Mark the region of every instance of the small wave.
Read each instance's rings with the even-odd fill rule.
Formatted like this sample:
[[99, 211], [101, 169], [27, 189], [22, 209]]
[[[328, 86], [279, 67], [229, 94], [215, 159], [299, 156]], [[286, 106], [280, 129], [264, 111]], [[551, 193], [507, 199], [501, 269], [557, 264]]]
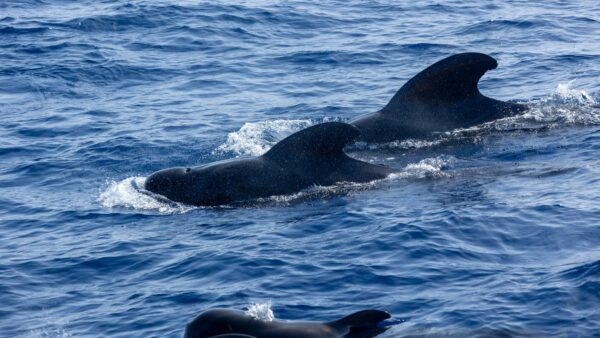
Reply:
[[559, 276], [569, 279], [577, 281], [582, 281], [588, 279], [597, 279], [600, 275], [600, 260], [587, 263], [581, 264], [560, 272]]
[[457, 33], [464, 34], [480, 34], [492, 30], [496, 31], [515, 30], [523, 30], [541, 28], [550, 28], [556, 26], [551, 21], [545, 20], [485, 20], [460, 29]]
[[246, 309], [246, 314], [250, 315], [256, 319], [265, 321], [269, 322], [274, 320], [275, 318], [274, 314], [272, 310], [272, 305], [270, 301], [264, 303], [254, 303], [249, 305], [247, 311]]
[[110, 181], [105, 191], [100, 194], [97, 200], [103, 207], [108, 208], [123, 207], [138, 210], [154, 210], [164, 214], [183, 213], [192, 209], [192, 207], [164, 199], [143, 190], [145, 177], [130, 177], [120, 181]]
[[285, 62], [300, 65], [304, 65], [308, 64], [313, 65], [331, 65], [342, 64], [346, 65], [357, 64], [381, 64], [382, 55], [377, 52], [352, 52], [324, 50], [322, 51], [306, 51], [294, 52], [287, 55], [277, 57], [273, 60], [278, 63]]
[[162, 16], [147, 16], [134, 13], [127, 14], [107, 15], [103, 14], [77, 18], [61, 23], [52, 23], [54, 25], [61, 28], [66, 27], [74, 30], [78, 30], [86, 32], [123, 31], [129, 28], [155, 28], [168, 23]]

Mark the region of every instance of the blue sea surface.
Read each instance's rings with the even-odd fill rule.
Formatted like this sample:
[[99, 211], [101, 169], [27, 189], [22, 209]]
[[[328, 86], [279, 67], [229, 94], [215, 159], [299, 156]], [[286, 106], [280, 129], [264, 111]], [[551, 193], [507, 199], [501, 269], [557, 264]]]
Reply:
[[[242, 309], [265, 319], [329, 321], [369, 307], [390, 311], [389, 330], [379, 337], [600, 337], [600, 2], [585, 0], [507, 1], [227, 1], [1, 0], [0, 15], [0, 337], [181, 337], [187, 321], [212, 306]], [[437, 135], [432, 139], [412, 139], [380, 144], [356, 144], [347, 149], [352, 157], [400, 169], [398, 174], [381, 181], [310, 188], [299, 193], [213, 208], [192, 207], [155, 199], [142, 191], [144, 178], [156, 170], [174, 166], [194, 166], [218, 160], [262, 154], [281, 138], [317, 122], [346, 120], [380, 109], [407, 80], [434, 62], [452, 54], [471, 51], [487, 53], [498, 59], [499, 67], [482, 77], [481, 92], [494, 98], [528, 103], [532, 108], [521, 115]]]

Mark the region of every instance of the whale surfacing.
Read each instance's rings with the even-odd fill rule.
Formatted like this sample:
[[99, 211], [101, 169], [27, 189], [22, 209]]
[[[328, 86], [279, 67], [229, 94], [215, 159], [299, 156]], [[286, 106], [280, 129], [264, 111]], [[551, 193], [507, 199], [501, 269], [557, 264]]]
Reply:
[[427, 137], [435, 133], [472, 126], [522, 112], [528, 109], [526, 105], [496, 100], [482, 95], [478, 88], [478, 82], [486, 71], [497, 68], [497, 62], [493, 57], [480, 53], [464, 53], [451, 56], [435, 63], [419, 73], [402, 86], [385, 107], [378, 111], [360, 116], [350, 122], [360, 130], [362, 142], [387, 142], [401, 139]]
[[210, 206], [221, 205], [264, 197], [294, 193], [313, 185], [329, 186], [341, 182], [353, 182], [362, 183], [384, 178], [395, 171], [383, 166], [371, 164], [350, 158], [343, 151], [344, 146], [353, 141], [360, 135], [358, 129], [351, 125], [339, 122], [329, 122], [310, 127], [291, 135], [278, 143], [262, 156], [217, 162], [194, 168], [172, 168], [159, 171], [149, 176], [144, 185], [146, 190], [163, 196], [173, 201], [200, 206]]
[[335, 321], [323, 323], [317, 322], [302, 322], [264, 321], [251, 316], [242, 311], [227, 309], [212, 309], [200, 314], [188, 324], [185, 331], [184, 338], [314, 338], [372, 338], [385, 331], [386, 327], [380, 327], [381, 322], [391, 317], [387, 312], [376, 310], [366, 310], [360, 311]]

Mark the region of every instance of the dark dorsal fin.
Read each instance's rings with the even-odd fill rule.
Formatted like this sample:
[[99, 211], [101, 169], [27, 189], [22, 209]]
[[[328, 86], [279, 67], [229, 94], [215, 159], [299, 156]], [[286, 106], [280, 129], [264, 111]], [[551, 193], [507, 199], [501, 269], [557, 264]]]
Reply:
[[209, 338], [256, 338], [256, 337], [248, 335], [242, 334], [222, 334], [224, 335], [212, 336]]
[[340, 327], [349, 327], [352, 329], [366, 329], [373, 328], [377, 327], [379, 323], [391, 317], [388, 313], [383, 311], [377, 310], [364, 310], [352, 314], [343, 318], [330, 323], [330, 325]]
[[419, 73], [411, 79], [398, 91], [387, 105], [383, 108], [382, 112], [396, 112], [405, 106], [415, 103], [422, 104], [446, 104], [476, 97], [481, 95], [477, 86], [479, 80], [486, 71], [497, 68], [497, 61], [489, 55], [478, 53], [463, 53], [451, 56], [437, 62]]
[[287, 160], [291, 158], [305, 158], [309, 156], [331, 154], [342, 153], [344, 146], [353, 141], [358, 137], [360, 133], [357, 128], [349, 124], [338, 122], [329, 122], [312, 126], [291, 135], [281, 141], [274, 146], [263, 156], [275, 161], [282, 160]]

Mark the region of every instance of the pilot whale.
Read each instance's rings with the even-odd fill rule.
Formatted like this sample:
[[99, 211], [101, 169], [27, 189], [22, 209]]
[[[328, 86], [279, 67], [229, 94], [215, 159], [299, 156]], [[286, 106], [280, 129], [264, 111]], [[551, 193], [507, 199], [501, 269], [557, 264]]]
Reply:
[[193, 168], [170, 168], [153, 173], [145, 181], [144, 188], [151, 192], [165, 197], [173, 201], [200, 206], [211, 206], [297, 192], [312, 185], [328, 186], [340, 182], [367, 182], [384, 178], [395, 171], [391, 168], [367, 163], [349, 157], [343, 151], [344, 146], [358, 138], [359, 130], [351, 125], [339, 122], [329, 122], [316, 125], [297, 132], [279, 142], [263, 155], [258, 157], [221, 161]]
[[440, 60], [419, 73], [402, 86], [385, 107], [378, 111], [360, 116], [349, 122], [360, 130], [362, 142], [386, 142], [410, 138], [419, 138], [431, 136], [437, 133], [476, 125], [503, 117], [517, 114], [528, 109], [526, 105], [496, 100], [482, 95], [478, 88], [478, 82], [486, 71], [497, 68], [497, 61], [491, 56], [480, 53], [461, 53]]
[[391, 317], [387, 312], [376, 310], [366, 310], [360, 311], [335, 321], [322, 323], [318, 322], [298, 322], [264, 321], [249, 315], [242, 311], [227, 309], [211, 309], [199, 315], [188, 324], [185, 331], [184, 338], [292, 338], [372, 338], [385, 331], [386, 327], [381, 327], [379, 323]]
[[213, 338], [255, 338], [257, 337], [241, 334], [223, 334], [225, 335], [221, 335], [210, 337]]

